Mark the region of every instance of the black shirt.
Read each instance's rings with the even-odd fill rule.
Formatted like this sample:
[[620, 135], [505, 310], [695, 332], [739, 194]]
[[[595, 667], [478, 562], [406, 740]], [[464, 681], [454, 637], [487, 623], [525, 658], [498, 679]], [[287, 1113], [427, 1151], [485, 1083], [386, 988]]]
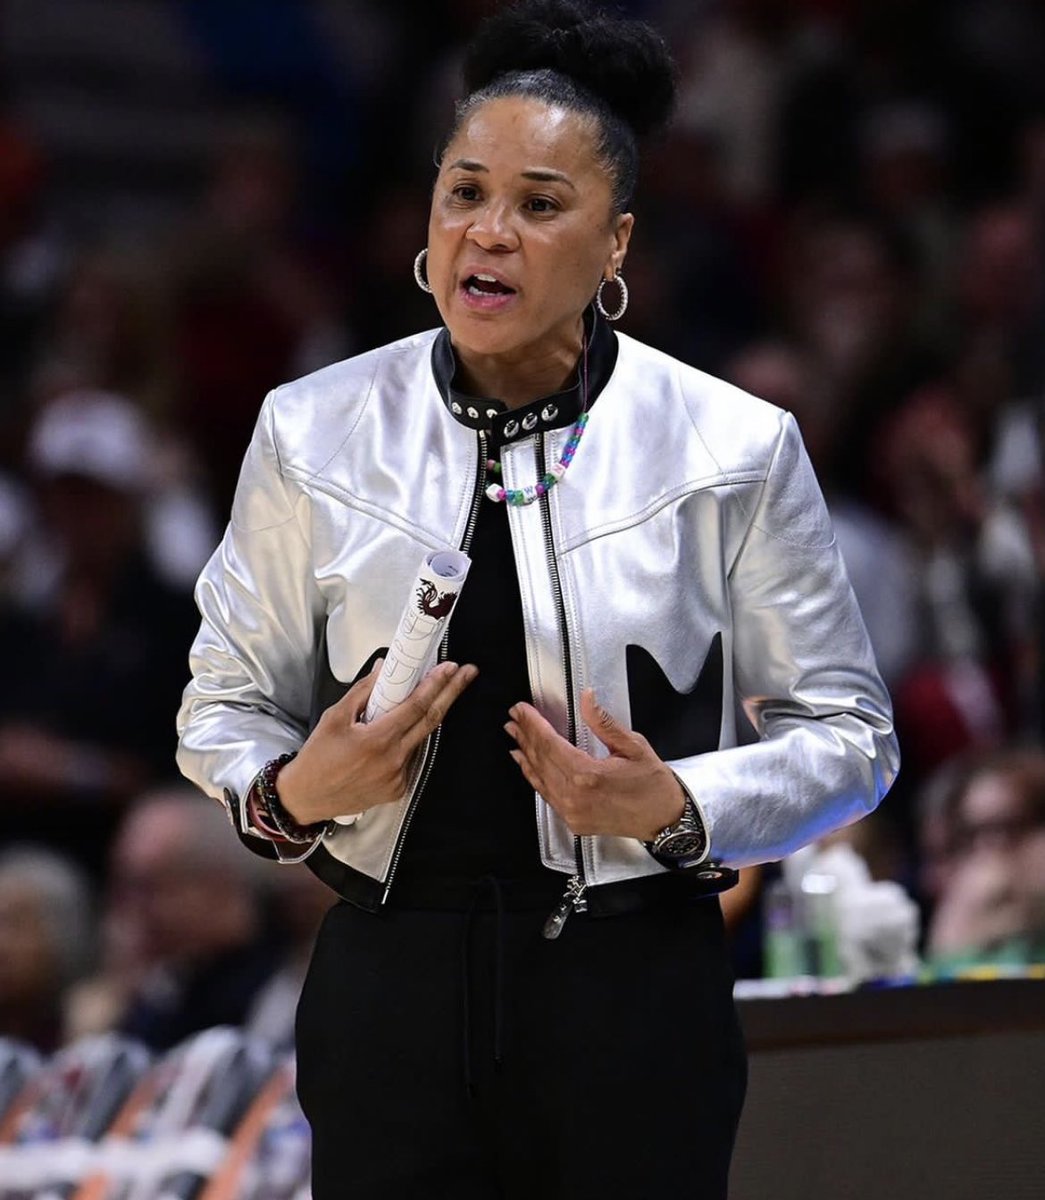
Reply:
[[[534, 792], [509, 754], [515, 744], [503, 728], [513, 703], [532, 700], [526, 657], [522, 611], [506, 505], [482, 498], [469, 553], [473, 563], [449, 625], [448, 656], [453, 662], [477, 664], [479, 675], [456, 702], [443, 722], [438, 753], [403, 846], [398, 879], [475, 879], [491, 873], [502, 879], [521, 879], [544, 875], [537, 842]], [[501, 446], [544, 430], [571, 426], [585, 406], [583, 362], [575, 379], [565, 390], [512, 411], [496, 400], [467, 396], [454, 386], [455, 363], [448, 335], [443, 331], [433, 349], [433, 370], [450, 413], [464, 424], [487, 431], [491, 457], [498, 457]], [[618, 346], [611, 328], [588, 311], [587, 408], [592, 404], [612, 373]], [[538, 417], [538, 427], [529, 432], [523, 427], [530, 412]]]

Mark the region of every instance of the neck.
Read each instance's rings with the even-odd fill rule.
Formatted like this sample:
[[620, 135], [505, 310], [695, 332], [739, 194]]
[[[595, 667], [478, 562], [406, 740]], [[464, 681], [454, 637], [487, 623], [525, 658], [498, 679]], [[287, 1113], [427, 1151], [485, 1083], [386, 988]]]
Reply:
[[572, 378], [582, 349], [584, 332], [583, 320], [579, 319], [567, 338], [550, 347], [527, 346], [496, 354], [480, 354], [459, 346], [454, 347], [458, 365], [458, 382], [471, 394], [500, 400], [510, 409], [519, 408], [537, 399], [564, 389]]

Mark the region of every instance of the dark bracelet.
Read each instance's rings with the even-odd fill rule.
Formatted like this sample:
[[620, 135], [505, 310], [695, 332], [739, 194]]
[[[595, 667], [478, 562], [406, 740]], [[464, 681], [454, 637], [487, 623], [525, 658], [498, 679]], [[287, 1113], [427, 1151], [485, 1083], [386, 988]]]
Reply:
[[299, 823], [285, 807], [279, 797], [276, 787], [276, 778], [284, 766], [296, 757], [296, 752], [283, 754], [265, 764], [250, 786], [255, 792], [263, 814], [282, 837], [291, 842], [303, 844], [313, 842], [325, 832], [329, 823], [325, 821], [303, 824]]

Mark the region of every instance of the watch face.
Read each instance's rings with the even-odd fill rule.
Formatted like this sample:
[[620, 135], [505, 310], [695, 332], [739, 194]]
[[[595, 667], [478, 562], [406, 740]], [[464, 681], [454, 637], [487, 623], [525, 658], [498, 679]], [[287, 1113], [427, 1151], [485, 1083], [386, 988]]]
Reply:
[[699, 857], [703, 852], [707, 841], [704, 832], [683, 830], [669, 835], [656, 845], [656, 854], [678, 859], [693, 857]]

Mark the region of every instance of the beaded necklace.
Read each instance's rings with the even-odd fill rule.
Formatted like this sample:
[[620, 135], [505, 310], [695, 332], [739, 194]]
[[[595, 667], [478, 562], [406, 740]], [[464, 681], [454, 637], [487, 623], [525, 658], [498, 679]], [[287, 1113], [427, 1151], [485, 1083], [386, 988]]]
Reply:
[[[529, 505], [535, 502], [561, 480], [573, 459], [589, 418], [588, 406], [588, 337], [584, 335], [582, 351], [582, 410], [570, 433], [559, 461], [550, 467], [537, 483], [520, 489], [507, 489], [494, 481], [485, 490], [487, 497], [491, 500], [517, 506]], [[501, 463], [491, 457], [486, 464], [488, 475], [501, 475]]]

